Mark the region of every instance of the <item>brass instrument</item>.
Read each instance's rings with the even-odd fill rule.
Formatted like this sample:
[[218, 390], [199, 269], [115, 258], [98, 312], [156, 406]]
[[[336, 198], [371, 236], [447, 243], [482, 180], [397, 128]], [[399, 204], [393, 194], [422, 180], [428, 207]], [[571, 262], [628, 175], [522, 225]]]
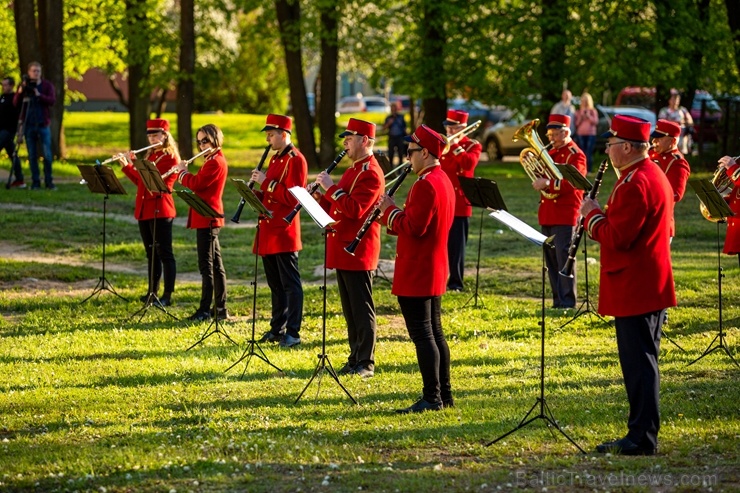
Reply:
[[[563, 179], [562, 174], [546, 151], [548, 146], [543, 145], [535, 129], [539, 124], [539, 119], [535, 119], [530, 122], [523, 125], [516, 131], [512, 139], [514, 142], [522, 140], [528, 143], [530, 147], [523, 149], [520, 154], [519, 159], [525, 171], [533, 182], [539, 178], [545, 178], [553, 181]], [[559, 194], [540, 191], [545, 198], [552, 199], [558, 198]]]
[[[723, 198], [729, 197], [734, 187], [734, 184], [726, 172], [726, 169], [720, 165], [717, 168], [711, 180], [712, 183]], [[716, 218], [712, 217], [709, 211], [704, 204], [700, 202], [700, 211], [704, 218], [711, 222], [718, 222], [722, 220], [722, 218]], [[740, 159], [740, 155], [732, 159], [736, 162]]]
[[441, 135], [447, 144], [442, 152], [443, 155], [449, 152], [452, 140], [460, 138], [469, 134], [476, 130], [481, 124], [481, 120], [477, 120], [476, 122], [470, 124], [463, 129], [456, 133], [449, 136]]
[[[187, 168], [187, 166], [198, 158], [207, 154], [215, 153], [221, 149], [219, 146], [215, 148], [209, 148], [202, 151], [191, 158], [181, 163]], [[180, 171], [184, 171], [181, 166], [177, 165], [171, 168], [167, 171], [161, 175], [162, 179], [166, 178], [172, 174]]]
[[155, 148], [160, 147], [164, 144], [162, 142], [158, 142], [158, 143], [142, 148], [117, 154], [105, 160], [98, 164], [103, 165], [116, 161], [123, 157], [124, 157], [130, 153], [136, 154]]

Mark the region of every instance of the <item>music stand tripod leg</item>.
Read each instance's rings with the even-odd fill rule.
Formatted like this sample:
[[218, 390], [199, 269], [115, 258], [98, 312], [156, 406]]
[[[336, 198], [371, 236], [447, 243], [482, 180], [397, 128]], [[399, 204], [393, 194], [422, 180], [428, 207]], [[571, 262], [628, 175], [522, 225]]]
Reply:
[[588, 265], [588, 260], [587, 245], [588, 241], [586, 233], [585, 235], [584, 233], [583, 240], [584, 271], [585, 287], [585, 297], [574, 314], [570, 319], [560, 326], [561, 329], [573, 322], [578, 318], [583, 315], [589, 314], [590, 319], [595, 316], [605, 324], [609, 325], [609, 322], [600, 315], [598, 313], [596, 309], [590, 300], [590, 291]]
[[482, 241], [482, 233], [483, 219], [484, 213], [487, 209], [481, 209], [481, 213], [479, 225], [479, 233], [478, 246], [476, 268], [476, 274], [475, 287], [474, 294], [466, 302], [463, 307], [467, 307], [471, 300], [474, 300], [474, 307], [477, 309], [479, 297], [481, 302], [481, 307], [484, 307], [482, 296], [479, 296], [479, 284], [480, 264]]

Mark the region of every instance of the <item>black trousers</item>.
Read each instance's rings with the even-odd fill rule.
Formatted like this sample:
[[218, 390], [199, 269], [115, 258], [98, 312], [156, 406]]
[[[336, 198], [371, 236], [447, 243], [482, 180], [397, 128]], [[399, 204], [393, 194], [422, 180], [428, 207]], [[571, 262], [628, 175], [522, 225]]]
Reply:
[[155, 230], [155, 219], [138, 221], [140, 234], [147, 254], [149, 283], [149, 292], [157, 294], [161, 277], [164, 272], [164, 293], [170, 294], [174, 291], [176, 275], [176, 264], [172, 244], [172, 218], [157, 218]]
[[336, 273], [340, 298], [344, 315], [347, 325], [350, 354], [347, 362], [352, 366], [360, 364], [369, 369], [374, 370], [374, 352], [376, 341], [376, 334], [377, 330], [375, 309], [372, 294], [372, 281], [375, 271], [351, 271], [337, 269]]
[[218, 237], [221, 228], [213, 228], [211, 233], [211, 228], [200, 228], [196, 230], [198, 261], [199, 270], [202, 278], [201, 298], [199, 310], [203, 312], [209, 312], [215, 289], [215, 308], [218, 310], [224, 309], [226, 301], [226, 275], [221, 256], [220, 245]]
[[620, 361], [629, 403], [628, 433], [627, 437], [633, 442], [647, 448], [657, 448], [657, 436], [660, 426], [659, 403], [659, 393], [660, 377], [658, 363], [661, 329], [665, 319], [666, 309], [630, 317], [615, 317], [616, 335]]
[[576, 301], [576, 284], [575, 265], [573, 270], [574, 278], [568, 278], [559, 274], [567, 260], [569, 247], [575, 226], [542, 226], [542, 233], [547, 236], [555, 235], [554, 242], [554, 248], [549, 248], [545, 247], [545, 258], [548, 275], [553, 295], [553, 306], [556, 308], [571, 308], [575, 307]]
[[286, 332], [293, 337], [299, 337], [299, 333], [302, 319], [303, 301], [303, 292], [298, 264], [298, 252], [289, 252], [262, 256], [262, 260], [268, 285], [271, 291], [272, 313], [270, 324], [272, 333], [277, 335]]
[[388, 136], [388, 155], [389, 161], [392, 167], [394, 164], [394, 154], [398, 153], [399, 161], [399, 165], [403, 162], [406, 152], [407, 143], [404, 139], [404, 136]]
[[5, 149], [8, 155], [8, 157], [12, 162], [12, 171], [15, 177], [15, 180], [23, 181], [24, 177], [19, 157], [16, 155], [14, 160], [13, 158], [15, 151], [15, 133], [12, 133], [6, 130], [0, 130], [0, 149]]
[[466, 245], [468, 240], [469, 228], [469, 218], [465, 217], [455, 216], [448, 237], [448, 253], [449, 269], [450, 273], [447, 285], [448, 290], [463, 290], [463, 283]]
[[399, 296], [398, 301], [411, 339], [415, 345], [419, 368], [422, 376], [423, 388], [423, 398], [429, 403], [437, 403], [451, 398], [450, 367], [450, 355], [449, 348], [444, 336], [441, 321], [441, 297], [405, 297]]

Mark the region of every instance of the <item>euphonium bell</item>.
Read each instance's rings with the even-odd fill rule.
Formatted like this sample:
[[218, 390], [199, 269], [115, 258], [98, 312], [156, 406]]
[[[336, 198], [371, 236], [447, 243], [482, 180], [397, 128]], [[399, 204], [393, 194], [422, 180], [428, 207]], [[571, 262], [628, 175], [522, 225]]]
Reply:
[[[723, 198], [729, 197], [734, 187], [734, 184], [727, 174], [725, 168], [718, 166], [711, 180], [712, 183]], [[700, 211], [704, 218], [711, 222], [718, 222], [722, 220], [722, 218], [716, 218], [712, 217], [709, 211], [704, 204], [700, 202]]]
[[[519, 159], [525, 171], [533, 182], [538, 178], [544, 178], [552, 180], [562, 180], [563, 176], [547, 152], [536, 131], [536, 129], [539, 124], [539, 119], [535, 119], [530, 122], [525, 124], [518, 129], [512, 138], [514, 142], [522, 140], [529, 144], [530, 147], [523, 149], [520, 154]], [[545, 198], [552, 199], [558, 198], [559, 194], [540, 191]]]

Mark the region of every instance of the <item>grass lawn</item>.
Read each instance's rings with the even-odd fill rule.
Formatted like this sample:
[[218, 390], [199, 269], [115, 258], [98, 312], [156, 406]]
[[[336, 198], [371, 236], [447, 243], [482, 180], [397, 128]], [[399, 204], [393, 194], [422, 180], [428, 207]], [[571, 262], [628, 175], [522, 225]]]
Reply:
[[[238, 227], [230, 223], [220, 234], [229, 284], [229, 309], [234, 316], [223, 326], [239, 347], [216, 335], [190, 351], [184, 351], [201, 336], [208, 325], [173, 320], [155, 309], [131, 320], [146, 289], [146, 263], [137, 228], [132, 219], [134, 187], [122, 180], [129, 194], [107, 200], [107, 277], [128, 303], [106, 292], [82, 305], [100, 277], [102, 199], [80, 184], [76, 165], [119, 152], [127, 147], [125, 115], [80, 113], [65, 118], [69, 161], [55, 164], [59, 192], [0, 191], [0, 357], [0, 491], [198, 492], [417, 491], [740, 491], [740, 392], [737, 383], [740, 371], [723, 351], [716, 351], [688, 367], [710, 344], [718, 329], [717, 268], [717, 227], [700, 217], [697, 198], [690, 191], [676, 209], [677, 236], [673, 243], [673, 261], [679, 307], [671, 309], [666, 333], [687, 352], [662, 341], [660, 455], [644, 459], [593, 454], [595, 444], [624, 435], [628, 410], [612, 327], [587, 314], [562, 328], [573, 312], [546, 310], [546, 399], [554, 417], [586, 454], [538, 420], [489, 447], [485, 444], [515, 427], [539, 397], [541, 251], [490, 218], [483, 218], [478, 307], [472, 306], [480, 216], [477, 210], [471, 222], [465, 291], [443, 296], [443, 322], [451, 350], [455, 408], [412, 416], [397, 416], [392, 410], [410, 405], [420, 394], [421, 385], [414, 350], [388, 282], [377, 278], [375, 292], [379, 326], [375, 378], [365, 380], [347, 377], [340, 380], [360, 404], [354, 406], [330, 376], [313, 382], [299, 402], [294, 402], [312, 377], [321, 348], [323, 241], [305, 214], [301, 219], [304, 245], [299, 261], [306, 291], [301, 345], [288, 351], [265, 343], [262, 348], [281, 373], [256, 358], [225, 372], [243, 353], [255, 315], [257, 336], [269, 328], [270, 296], [259, 264], [256, 314], [252, 313], [253, 217], [246, 210]], [[214, 122], [226, 131], [226, 154], [233, 175], [245, 178], [263, 150], [262, 115], [195, 115], [194, 126]], [[518, 162], [481, 163], [475, 174], [496, 180], [510, 213], [535, 226], [538, 197]], [[200, 296], [194, 233], [179, 225], [173, 231], [179, 278], [171, 313], [182, 320], [193, 312]], [[737, 259], [723, 256], [723, 321], [728, 349], [738, 361], [740, 273]], [[346, 331], [335, 284], [331, 275], [327, 292], [326, 347], [331, 363], [339, 369], [347, 357]], [[590, 300], [598, 302], [599, 245], [588, 241]], [[225, 192], [226, 217], [232, 217], [239, 199], [235, 189], [229, 185]], [[383, 234], [382, 259], [392, 259], [396, 240]], [[586, 292], [583, 258], [577, 265], [580, 298]], [[600, 196], [604, 202], [616, 179], [609, 171]], [[177, 198], [178, 216], [186, 217], [187, 207]], [[404, 198], [411, 182], [409, 178], [397, 195]], [[8, 162], [0, 160], [4, 179]]]

